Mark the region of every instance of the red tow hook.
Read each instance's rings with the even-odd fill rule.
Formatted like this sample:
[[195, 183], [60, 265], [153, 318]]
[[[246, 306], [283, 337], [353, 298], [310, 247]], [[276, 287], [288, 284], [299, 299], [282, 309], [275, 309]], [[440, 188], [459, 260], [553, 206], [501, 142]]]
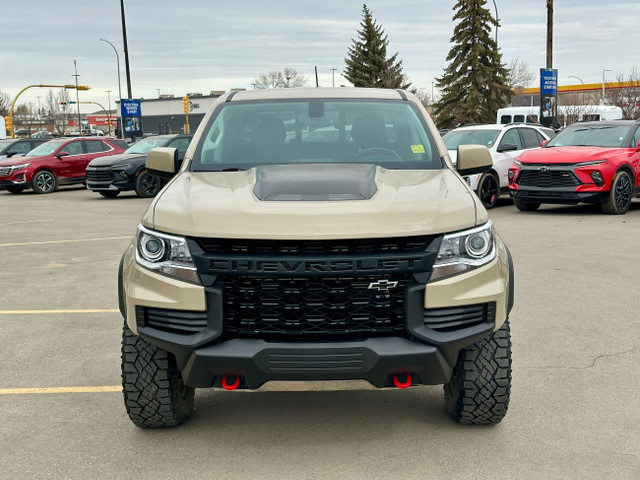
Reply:
[[[240, 385], [241, 377], [239, 376], [230, 376], [224, 375], [222, 378], [221, 382], [222, 386], [225, 390], [230, 391], [237, 389]], [[232, 379], [230, 378], [234, 379], [233, 383], [229, 383], [229, 379]]]
[[404, 382], [401, 382], [399, 378], [399, 374], [394, 374], [392, 378], [394, 384], [397, 388], [404, 389], [408, 388], [412, 383], [412, 377], [410, 373], [405, 373], [406, 379]]

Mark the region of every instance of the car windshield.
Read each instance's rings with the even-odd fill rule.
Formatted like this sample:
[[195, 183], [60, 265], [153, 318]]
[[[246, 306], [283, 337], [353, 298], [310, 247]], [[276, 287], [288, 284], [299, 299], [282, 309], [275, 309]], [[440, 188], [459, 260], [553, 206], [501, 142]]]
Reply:
[[145, 139], [141, 140], [133, 145], [127, 149], [124, 153], [131, 154], [146, 154], [151, 150], [155, 148], [164, 146], [168, 140], [165, 138], [156, 138], [150, 137]]
[[40, 157], [50, 155], [54, 153], [63, 143], [53, 141], [55, 142], [46, 142], [37, 147], [25, 155], [31, 157]]
[[496, 139], [500, 132], [500, 130], [478, 129], [465, 129], [463, 130], [453, 130], [443, 136], [443, 140], [448, 150], [457, 150], [458, 146], [463, 145], [483, 145], [490, 149], [495, 143]]
[[191, 171], [223, 171], [242, 170], [266, 164], [288, 164], [369, 163], [392, 169], [436, 169], [444, 167], [437, 148], [418, 111], [408, 101], [371, 100], [305, 99], [299, 100], [229, 102], [221, 105], [208, 123], [200, 140], [190, 167]]
[[546, 144], [544, 148], [567, 146], [586, 146], [609, 147], [619, 148], [624, 146], [623, 142], [627, 136], [631, 127], [627, 125], [613, 125], [591, 126], [575, 124], [566, 128], [559, 133]]

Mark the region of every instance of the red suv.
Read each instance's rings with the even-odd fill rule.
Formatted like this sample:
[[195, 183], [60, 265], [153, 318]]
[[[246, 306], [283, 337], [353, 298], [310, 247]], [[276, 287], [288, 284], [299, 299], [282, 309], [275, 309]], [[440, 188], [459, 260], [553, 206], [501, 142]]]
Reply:
[[62, 138], [49, 141], [37, 147], [24, 156], [16, 156], [0, 162], [0, 189], [6, 189], [12, 193], [18, 193], [27, 188], [31, 188], [37, 193], [50, 193], [54, 191], [61, 185], [82, 183], [86, 182], [86, 168], [89, 162], [95, 158], [122, 153], [128, 146], [124, 141], [110, 138], [82, 137], [78, 138]]
[[640, 121], [611, 121], [607, 122], [581, 122], [568, 126], [540, 149], [527, 151], [516, 158], [508, 173], [510, 194], [517, 208], [524, 211], [536, 210], [542, 203], [559, 204], [599, 203], [604, 212], [610, 214], [623, 214], [629, 210], [632, 198], [640, 194]]

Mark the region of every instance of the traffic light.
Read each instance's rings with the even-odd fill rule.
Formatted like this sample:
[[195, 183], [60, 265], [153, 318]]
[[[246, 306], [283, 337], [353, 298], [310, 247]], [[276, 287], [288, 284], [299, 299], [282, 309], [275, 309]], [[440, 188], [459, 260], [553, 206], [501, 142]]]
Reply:
[[67, 101], [63, 101], [58, 103], [61, 103], [59, 104], [64, 106], [66, 105], [69, 105], [69, 102]]
[[188, 114], [189, 112], [189, 97], [183, 97], [184, 111], [185, 114]]
[[6, 116], [5, 119], [5, 123], [6, 131], [11, 131], [13, 130], [12, 117], [10, 116]]
[[77, 85], [77, 90], [89, 90], [90, 87], [88, 86], [79, 85], [78, 87]]

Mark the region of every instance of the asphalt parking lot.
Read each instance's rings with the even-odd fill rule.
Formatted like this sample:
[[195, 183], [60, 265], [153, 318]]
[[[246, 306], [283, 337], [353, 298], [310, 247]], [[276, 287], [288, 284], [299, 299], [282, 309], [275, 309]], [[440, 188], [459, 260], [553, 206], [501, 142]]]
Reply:
[[511, 403], [506, 419], [495, 427], [458, 426], [445, 415], [441, 387], [421, 387], [407, 390], [292, 392], [229, 392], [197, 390], [195, 415], [178, 429], [150, 431], [137, 428], [127, 418], [120, 390], [120, 340], [122, 319], [117, 309], [116, 277], [119, 260], [150, 200], [126, 194], [110, 200], [81, 188], [66, 188], [49, 195], [0, 193], [0, 331], [3, 368], [0, 377], [0, 478], [86, 479], [90, 478], [353, 479], [496, 478], [640, 478], [640, 299], [639, 276], [640, 199], [633, 200], [630, 212], [622, 216], [603, 215], [596, 206], [544, 206], [537, 212], [518, 212], [506, 197], [489, 214], [513, 254], [516, 271], [516, 301], [511, 316], [514, 367]]

